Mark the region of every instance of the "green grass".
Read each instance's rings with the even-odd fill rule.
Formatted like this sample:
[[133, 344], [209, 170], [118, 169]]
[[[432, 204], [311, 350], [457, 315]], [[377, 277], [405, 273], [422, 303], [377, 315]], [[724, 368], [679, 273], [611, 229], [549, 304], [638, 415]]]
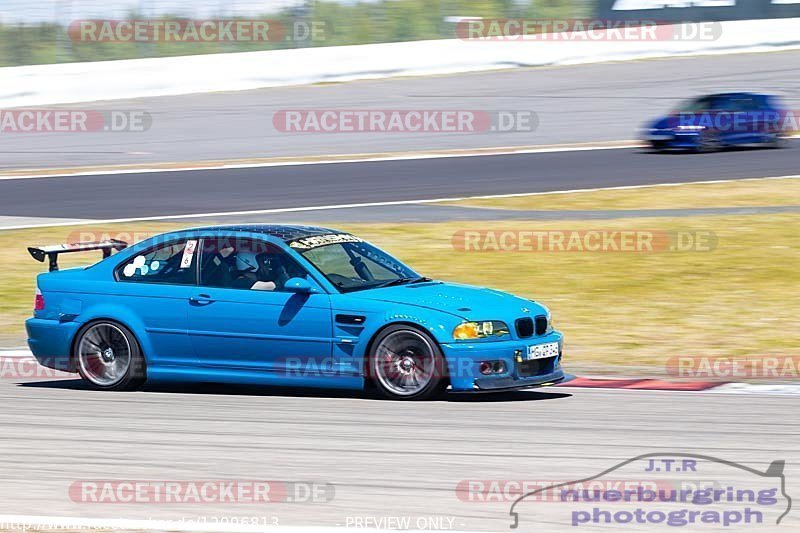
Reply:
[[[539, 221], [457, 222], [422, 224], [330, 224], [364, 237], [410, 264], [417, 271], [437, 278], [493, 287], [540, 300], [551, 308], [558, 328], [565, 331], [567, 356], [571, 361], [591, 365], [607, 364], [662, 366], [669, 357], [680, 355], [728, 356], [797, 354], [800, 343], [800, 300], [796, 296], [800, 280], [800, 214], [771, 214], [767, 215], [690, 217], [673, 219], [638, 218], [596, 221], [543, 222]], [[710, 251], [638, 253], [601, 252], [466, 252], [453, 248], [453, 233], [468, 230], [629, 230], [710, 231], [718, 237], [717, 247]], [[46, 228], [0, 232], [0, 261], [6, 282], [0, 288], [0, 334], [5, 345], [20, 345], [24, 339], [22, 323], [32, 306], [34, 275], [47, 267], [32, 260], [23, 249], [29, 243], [63, 242], [75, 228]], [[759, 200], [776, 204], [794, 201], [784, 193], [797, 182], [777, 180], [761, 182], [735, 182], [726, 185], [724, 196], [717, 187], [701, 185], [684, 186], [673, 189], [693, 205], [726, 205], [724, 198], [749, 197], [757, 187]], [[665, 188], [607, 192], [607, 205], [661, 205]], [[103, 231], [163, 231], [177, 225], [142, 223], [93, 228]], [[580, 205], [596, 193], [561, 195], [564, 205]], [[81, 254], [64, 257], [63, 264], [79, 264], [95, 258]]]
[[[669, 357], [679, 355], [738, 355], [785, 354], [800, 347], [800, 303], [792, 296], [800, 285], [800, 236], [800, 214], [738, 217], [699, 217], [676, 220], [646, 219], [603, 221], [557, 223], [525, 222], [420, 224], [404, 226], [347, 227], [397, 255], [420, 271], [438, 278], [490, 286], [542, 301], [552, 309], [556, 325], [566, 333], [568, 358], [587, 363], [662, 365]], [[716, 250], [705, 252], [618, 253], [610, 252], [468, 252], [453, 250], [451, 235], [460, 229], [527, 230], [581, 230], [598, 228], [610, 230], [653, 229], [715, 232], [719, 240]]]
[[566, 194], [555, 193], [513, 196], [515, 197], [474, 199], [454, 202], [450, 205], [457, 205], [524, 210], [575, 210], [658, 209], [728, 207], [743, 207], [800, 205], [800, 178], [786, 178], [771, 180], [748, 180], [724, 183], [715, 183], [651, 187], [632, 189], [609, 189]]

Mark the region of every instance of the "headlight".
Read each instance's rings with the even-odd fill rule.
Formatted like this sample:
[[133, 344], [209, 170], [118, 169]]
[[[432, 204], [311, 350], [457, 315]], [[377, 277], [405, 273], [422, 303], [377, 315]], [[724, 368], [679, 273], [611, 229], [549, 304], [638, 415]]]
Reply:
[[547, 328], [546, 333], [550, 333], [554, 330], [554, 326], [553, 322], [552, 315], [549, 311], [547, 314]]
[[676, 129], [683, 131], [701, 131], [705, 129], [705, 127], [704, 126], [694, 125], [678, 125]]
[[501, 336], [509, 333], [508, 325], [501, 321], [482, 321], [480, 322], [465, 322], [458, 325], [453, 332], [453, 338], [457, 340], [462, 340], [483, 338], [491, 336]]

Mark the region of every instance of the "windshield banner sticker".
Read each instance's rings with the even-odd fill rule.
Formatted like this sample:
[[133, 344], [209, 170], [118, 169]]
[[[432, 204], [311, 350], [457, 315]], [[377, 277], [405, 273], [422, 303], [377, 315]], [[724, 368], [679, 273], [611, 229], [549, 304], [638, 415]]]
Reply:
[[364, 242], [362, 239], [350, 234], [341, 233], [339, 234], [330, 234], [308, 237], [294, 240], [289, 243], [289, 246], [295, 249], [303, 250], [307, 250], [331, 244], [346, 243], [355, 243]]

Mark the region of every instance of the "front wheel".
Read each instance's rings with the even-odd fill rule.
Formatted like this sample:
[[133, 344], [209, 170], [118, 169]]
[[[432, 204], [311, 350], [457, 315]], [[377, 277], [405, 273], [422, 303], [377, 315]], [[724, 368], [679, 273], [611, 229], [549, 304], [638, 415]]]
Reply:
[[700, 134], [697, 144], [696, 151], [700, 153], [711, 153], [720, 151], [724, 147], [718, 131], [712, 130], [703, 130]]
[[145, 366], [141, 350], [132, 332], [120, 324], [109, 321], [98, 321], [87, 324], [78, 332], [74, 353], [79, 373], [84, 380], [91, 388], [106, 390], [133, 390], [145, 382]]
[[447, 385], [445, 360], [437, 344], [429, 335], [412, 327], [399, 325], [387, 327], [376, 339], [369, 355], [369, 376], [378, 393], [384, 398], [398, 400], [419, 400], [430, 399], [442, 394]]

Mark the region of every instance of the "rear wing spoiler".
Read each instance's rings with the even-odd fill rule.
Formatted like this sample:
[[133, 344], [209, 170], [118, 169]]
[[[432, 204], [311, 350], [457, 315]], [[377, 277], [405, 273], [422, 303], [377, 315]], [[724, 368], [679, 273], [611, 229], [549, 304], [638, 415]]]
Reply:
[[62, 253], [68, 253], [89, 251], [96, 250], [102, 250], [103, 258], [108, 258], [111, 254], [112, 250], [118, 251], [124, 249], [129, 245], [126, 242], [114, 239], [95, 242], [86, 242], [72, 243], [33, 247], [28, 247], [28, 251], [34, 259], [40, 262], [44, 262], [46, 256], [49, 260], [49, 271], [58, 271], [58, 255]]

